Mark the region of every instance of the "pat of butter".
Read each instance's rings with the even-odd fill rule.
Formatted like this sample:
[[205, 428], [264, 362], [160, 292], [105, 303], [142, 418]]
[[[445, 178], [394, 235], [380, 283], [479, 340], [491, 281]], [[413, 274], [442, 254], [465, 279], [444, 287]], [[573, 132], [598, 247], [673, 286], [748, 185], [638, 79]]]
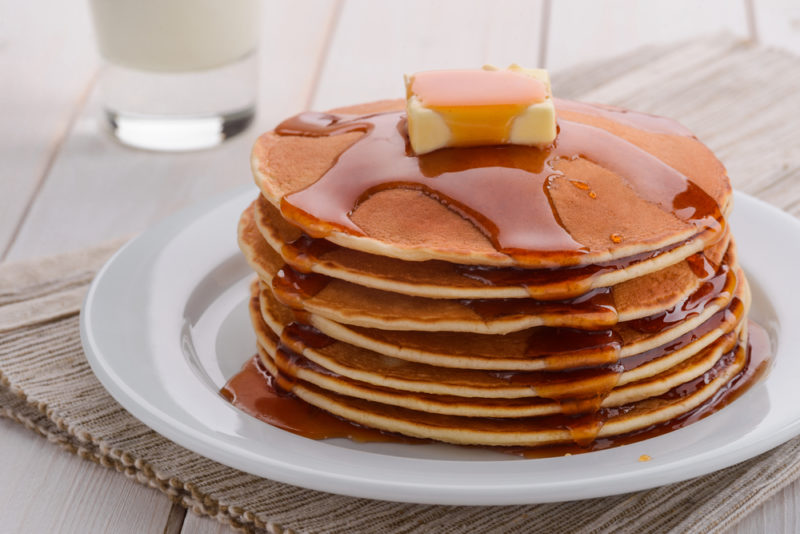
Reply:
[[409, 137], [412, 148], [416, 154], [423, 154], [445, 147], [515, 144], [543, 147], [552, 144], [556, 136], [556, 122], [548, 72], [543, 69], [526, 69], [512, 64], [508, 69], [502, 70], [493, 67], [471, 70], [426, 71], [405, 77]]

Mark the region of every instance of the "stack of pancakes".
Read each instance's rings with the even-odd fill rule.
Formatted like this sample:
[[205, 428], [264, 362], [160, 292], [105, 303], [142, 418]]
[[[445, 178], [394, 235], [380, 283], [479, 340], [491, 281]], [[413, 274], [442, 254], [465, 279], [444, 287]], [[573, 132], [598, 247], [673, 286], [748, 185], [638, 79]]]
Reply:
[[685, 420], [713, 405], [743, 374], [748, 362], [746, 321], [749, 293], [725, 219], [730, 209], [731, 189], [723, 167], [710, 151], [681, 126], [666, 119], [598, 106], [556, 100], [560, 134], [553, 148], [495, 147], [444, 149], [418, 158], [408, 149], [402, 101], [389, 101], [294, 117], [258, 139], [253, 151], [253, 174], [262, 193], [240, 217], [239, 245], [259, 279], [252, 287], [251, 316], [258, 340], [261, 363], [279, 388], [318, 408], [357, 424], [389, 432], [459, 444], [533, 447], [558, 444], [589, 445], [601, 438], [614, 438]]

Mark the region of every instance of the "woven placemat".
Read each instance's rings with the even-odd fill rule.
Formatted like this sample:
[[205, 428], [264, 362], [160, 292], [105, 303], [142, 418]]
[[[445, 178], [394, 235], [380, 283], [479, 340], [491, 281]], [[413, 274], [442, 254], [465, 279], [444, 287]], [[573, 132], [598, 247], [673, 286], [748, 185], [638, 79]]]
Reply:
[[[69, 451], [119, 471], [168, 495], [171, 499], [196, 512], [249, 531], [350, 533], [357, 532], [508, 532], [705, 532], [722, 532], [800, 475], [800, 438], [736, 466], [700, 478], [647, 491], [592, 500], [528, 506], [478, 507], [415, 505], [343, 497], [282, 484], [243, 473], [197, 455], [156, 434], [120, 407], [94, 377], [83, 354], [78, 331], [78, 310], [92, 275], [120, 244], [114, 243], [88, 250], [39, 260], [0, 265], [0, 415], [17, 421]], [[560, 95], [610, 103], [674, 117], [693, 129], [725, 161], [735, 185], [797, 215], [800, 211], [800, 145], [796, 141], [796, 125], [800, 123], [800, 59], [789, 54], [762, 49], [724, 36], [667, 48], [644, 49], [612, 61], [572, 69], [554, 77], [555, 92]]]

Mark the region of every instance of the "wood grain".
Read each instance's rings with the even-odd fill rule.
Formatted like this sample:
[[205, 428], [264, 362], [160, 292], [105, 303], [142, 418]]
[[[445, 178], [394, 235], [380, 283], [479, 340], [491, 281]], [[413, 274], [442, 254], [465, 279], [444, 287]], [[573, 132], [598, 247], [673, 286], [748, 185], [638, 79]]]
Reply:
[[795, 0], [759, 0], [754, 2], [753, 1], [756, 29], [760, 42], [795, 53], [800, 55], [800, 3]]
[[[0, 108], [2, 115], [0, 122], [0, 246], [0, 261], [30, 203], [49, 170], [53, 156], [67, 134], [80, 103], [84, 98], [92, 79], [96, 65], [88, 13], [86, 7], [76, 8], [71, 2], [48, 2], [46, 7], [37, 2], [17, 2], [13, 0], [1, 0], [0, 5], [0, 81]], [[43, 17], [53, 22], [42, 25]]]
[[165, 526], [163, 530], [163, 534], [179, 534], [182, 530], [187, 513], [187, 509], [178, 503], [172, 503]]
[[745, 3], [741, 0], [711, 0], [700, 2], [693, 0], [649, 0], [645, 2], [635, 2], [628, 0], [606, 0], [602, 2], [590, 0], [553, 1], [549, 32], [550, 36], [546, 61], [548, 69], [556, 70], [611, 57], [628, 52], [641, 46], [674, 43], [700, 36], [723, 32], [728, 32], [744, 38], [748, 36]]
[[730, 530], [730, 534], [796, 534], [800, 526], [800, 480], [788, 486], [771, 499], [747, 516]]
[[220, 523], [210, 518], [198, 516], [192, 513], [188, 513], [183, 524], [181, 534], [236, 534], [235, 530], [229, 526]]
[[0, 485], [0, 532], [113, 532], [117, 534], [161, 534], [169, 514], [170, 503], [162, 494], [125, 477], [117, 472], [84, 460], [35, 435], [29, 430], [9, 420], [0, 418], [0, 471], [2, 478]]

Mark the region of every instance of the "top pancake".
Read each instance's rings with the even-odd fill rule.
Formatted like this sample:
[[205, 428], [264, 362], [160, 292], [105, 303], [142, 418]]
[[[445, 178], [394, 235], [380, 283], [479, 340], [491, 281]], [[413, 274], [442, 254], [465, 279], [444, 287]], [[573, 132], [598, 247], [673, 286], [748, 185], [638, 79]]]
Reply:
[[[266, 199], [282, 211], [283, 217], [307, 233], [359, 251], [413, 261], [436, 259], [467, 264], [548, 267], [590, 264], [657, 250], [693, 238], [702, 240], [704, 248], [719, 239], [725, 227], [721, 220], [729, 208], [731, 189], [724, 168], [706, 147], [673, 121], [609, 108], [557, 101], [560, 137], [550, 152], [528, 147], [513, 147], [501, 153], [497, 147], [446, 149], [419, 158], [405, 153], [388, 158], [367, 156], [376, 142], [362, 131], [325, 132], [293, 123], [284, 124], [280, 133], [268, 132], [258, 139], [251, 154], [255, 179]], [[395, 146], [405, 146], [402, 114], [389, 111], [402, 109], [403, 101], [386, 101], [337, 110], [356, 125], [371, 120], [371, 131], [388, 135]], [[330, 120], [330, 115], [312, 115], [305, 122]]]
[[[491, 267], [459, 264], [437, 260], [411, 262], [362, 252], [338, 246], [323, 239], [312, 239], [284, 220], [278, 210], [260, 195], [243, 216], [243, 220], [252, 218], [267, 243], [290, 266], [302, 272], [312, 272], [373, 288], [414, 296], [441, 298], [479, 299], [494, 298], [535, 298], [541, 300], [565, 299], [579, 296], [594, 288], [614, 286], [638, 300], [642, 298], [641, 284], [632, 280], [664, 269], [662, 278], [680, 278], [682, 268], [666, 269], [700, 251], [701, 242], [693, 239], [659, 251], [607, 263], [559, 270], [549, 269], [522, 269], [514, 267]], [[728, 231], [725, 236], [702, 253], [712, 264], [720, 264], [731, 237]]]

